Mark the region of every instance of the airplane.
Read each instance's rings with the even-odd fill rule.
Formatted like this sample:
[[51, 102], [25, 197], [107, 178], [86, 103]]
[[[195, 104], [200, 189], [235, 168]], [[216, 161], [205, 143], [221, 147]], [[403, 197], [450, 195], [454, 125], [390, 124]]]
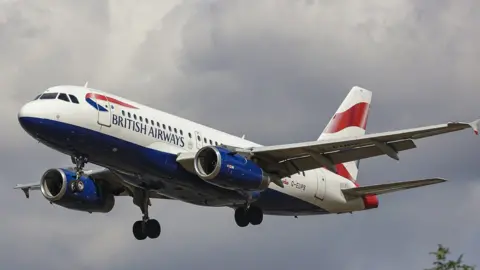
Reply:
[[[36, 183], [18, 185], [13, 188], [22, 190], [29, 199], [31, 190], [40, 190], [45, 199], [52, 203], [68, 209], [91, 213], [108, 213], [114, 208], [116, 196], [132, 197], [133, 203], [140, 208], [143, 218], [133, 223], [133, 236], [139, 240], [159, 238], [161, 231], [160, 222], [150, 218], [148, 210], [152, 199], [176, 200], [200, 206], [232, 208], [234, 212], [234, 220], [239, 227], [261, 224], [265, 215], [289, 216], [294, 217], [312, 215], [350, 213], [378, 208], [379, 202], [377, 195], [445, 182], [444, 178], [432, 178], [367, 186], [360, 186], [357, 180], [360, 160], [385, 155], [399, 161], [399, 152], [416, 148], [415, 140], [470, 128], [478, 135], [479, 119], [472, 122], [456, 122], [366, 135], [366, 127], [373, 92], [356, 85], [351, 89], [317, 140], [289, 144], [266, 146], [185, 119], [106, 92], [86, 86], [62, 85], [51, 87], [21, 107], [17, 117], [22, 128], [37, 141], [72, 158], [73, 167], [47, 169]], [[101, 168], [84, 170], [88, 162]]]

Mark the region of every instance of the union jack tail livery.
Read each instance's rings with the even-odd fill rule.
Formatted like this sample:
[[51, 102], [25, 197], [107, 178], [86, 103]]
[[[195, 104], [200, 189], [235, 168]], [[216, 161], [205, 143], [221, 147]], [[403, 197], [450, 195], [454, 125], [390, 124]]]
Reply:
[[[348, 94], [335, 113], [318, 139], [319, 140], [337, 139], [342, 138], [360, 136], [365, 135], [368, 117], [372, 96], [372, 92], [357, 86], [354, 86]], [[355, 182], [358, 174], [359, 159], [357, 160], [336, 165], [337, 173], [342, 176]]]

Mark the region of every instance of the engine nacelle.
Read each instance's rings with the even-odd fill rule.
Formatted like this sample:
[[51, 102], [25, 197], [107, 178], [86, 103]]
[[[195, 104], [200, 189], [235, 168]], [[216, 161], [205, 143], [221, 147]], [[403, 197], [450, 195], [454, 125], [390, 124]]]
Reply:
[[224, 148], [211, 146], [206, 146], [198, 151], [195, 157], [194, 164], [196, 174], [205, 181], [218, 186], [229, 189], [250, 191], [255, 190], [262, 190], [267, 188], [271, 181], [270, 176], [263, 171], [257, 164], [241, 155], [232, 152]]
[[83, 183], [84, 187], [82, 191], [72, 192], [69, 184], [77, 178], [75, 172], [63, 169], [50, 169], [43, 174], [40, 183], [41, 191], [44, 197], [51, 202], [69, 209], [88, 212], [97, 212], [108, 213], [113, 209], [115, 202], [113, 194], [107, 192], [90, 178], [83, 175], [80, 179]]

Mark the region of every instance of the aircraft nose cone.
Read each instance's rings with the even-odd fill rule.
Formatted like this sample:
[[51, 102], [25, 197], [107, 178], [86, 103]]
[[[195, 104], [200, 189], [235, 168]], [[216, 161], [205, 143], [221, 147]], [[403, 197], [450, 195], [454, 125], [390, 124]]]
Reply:
[[22, 107], [18, 113], [18, 120], [23, 129], [27, 131], [27, 132], [32, 130], [33, 129], [35, 125], [35, 121], [33, 117], [34, 115], [33, 109], [31, 104], [27, 103]]
[[27, 104], [23, 105], [18, 113], [18, 116], [19, 120], [23, 118], [28, 116], [29, 114], [29, 110], [31, 107], [28, 102]]

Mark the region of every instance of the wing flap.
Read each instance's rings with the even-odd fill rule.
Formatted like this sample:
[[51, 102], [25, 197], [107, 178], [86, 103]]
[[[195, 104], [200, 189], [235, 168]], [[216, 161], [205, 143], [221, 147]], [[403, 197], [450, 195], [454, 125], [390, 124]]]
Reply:
[[305, 154], [307, 149], [310, 151], [325, 153], [372, 145], [376, 142], [389, 143], [389, 142], [412, 139], [418, 139], [457, 131], [473, 127], [471, 123], [464, 123], [453, 122], [449, 123], [418, 128], [400, 130], [396, 131], [371, 134], [367, 135], [337, 139], [298, 143], [282, 145], [261, 147], [254, 148], [251, 152], [256, 155], [263, 154], [270, 156], [272, 158], [282, 158], [286, 156], [300, 156]]
[[345, 189], [341, 190], [345, 195], [353, 197], [360, 197], [368, 195], [379, 195], [399, 191], [414, 188], [430, 185], [441, 183], [447, 181], [447, 180], [440, 178], [428, 178], [430, 179], [425, 179], [408, 181], [391, 183], [360, 187]]
[[416, 147], [413, 140], [458, 131], [471, 127], [478, 136], [478, 129], [480, 119], [469, 123], [456, 122], [388, 132], [336, 139], [324, 140], [291, 144], [273, 146], [257, 147], [246, 149], [237, 149], [236, 152], [255, 157], [260, 160], [259, 164], [267, 171], [279, 173], [281, 177], [287, 176], [302, 171], [322, 167], [326, 167], [332, 169], [336, 164], [368, 158], [381, 155], [385, 155], [398, 160], [397, 152], [411, 149]]
[[[383, 155], [384, 153], [382, 150], [375, 146], [367, 146], [365, 147], [355, 148], [351, 150], [335, 152], [323, 155], [327, 158], [334, 164], [338, 164], [350, 161], [373, 157]], [[297, 167], [300, 171], [310, 170], [315, 169], [319, 167], [319, 162], [310, 155], [303, 155], [305, 156], [290, 159], [280, 162], [280, 164], [284, 164], [287, 170], [296, 170]], [[403, 141], [399, 141], [386, 144], [393, 149], [398, 152], [416, 148], [415, 143], [411, 140], [405, 140]], [[266, 163], [265, 168], [266, 171], [274, 171], [276, 170], [275, 166], [270, 167]]]

